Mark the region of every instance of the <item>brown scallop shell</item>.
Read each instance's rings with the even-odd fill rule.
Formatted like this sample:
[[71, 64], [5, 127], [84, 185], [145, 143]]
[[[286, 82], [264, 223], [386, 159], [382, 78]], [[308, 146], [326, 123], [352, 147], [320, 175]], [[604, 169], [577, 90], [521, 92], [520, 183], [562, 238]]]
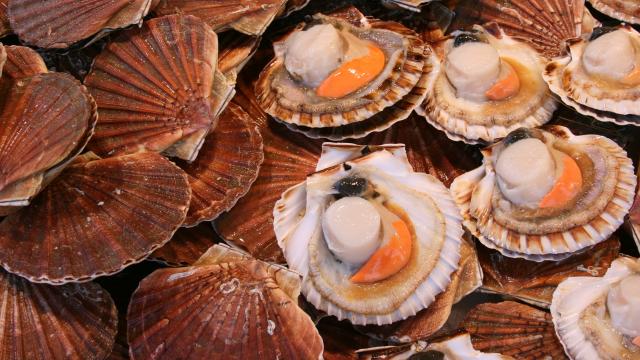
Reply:
[[44, 360], [67, 359], [79, 360], [88, 359], [102, 359], [110, 353], [115, 341], [118, 320], [116, 308], [109, 294], [97, 284], [93, 283], [54, 286], [43, 284], [33, 284], [24, 279], [6, 272], [0, 269], [0, 352], [0, 360], [9, 360], [40, 359]]
[[239, 105], [231, 103], [219, 119], [216, 129], [208, 135], [197, 159], [193, 163], [181, 162], [177, 163], [189, 176], [189, 181], [192, 191], [192, 197], [188, 214], [183, 226], [194, 226], [201, 222], [216, 219], [219, 214], [232, 208], [239, 198], [246, 194], [252, 183], [256, 180], [260, 166], [264, 158], [262, 137], [255, 123], [251, 118]]
[[8, 2], [10, 0], [0, 0], [0, 37], [6, 36], [12, 32], [9, 21], [8, 14], [8, 8], [7, 10]]
[[7, 55], [5, 46], [0, 43], [0, 71], [1, 71], [5, 64], [7, 59]]
[[130, 29], [108, 45], [97, 57], [91, 71], [84, 81], [98, 103], [99, 121], [90, 148], [101, 156], [119, 155], [144, 151], [156, 151], [191, 161], [195, 158], [203, 140], [214, 124], [215, 112], [211, 105], [218, 50], [217, 36], [204, 22], [193, 16], [171, 15], [146, 21], [141, 29]]
[[548, 58], [553, 58], [562, 54], [565, 50], [564, 41], [581, 35], [584, 27], [589, 32], [593, 21], [584, 4], [586, 0], [513, 0], [507, 1], [485, 0], [459, 0], [454, 9], [456, 16], [450, 28], [452, 30], [468, 28], [475, 24], [496, 23], [510, 36], [527, 42], [537, 50]]
[[566, 359], [563, 348], [557, 339], [550, 314], [532, 307], [512, 301], [497, 303], [487, 303], [476, 306], [468, 315], [463, 326], [471, 335], [474, 348], [484, 352], [499, 353], [523, 360], [549, 358], [553, 360], [558, 359]]
[[9, 1], [8, 6], [8, 12], [11, 28], [24, 43], [44, 48], [66, 48], [79, 41], [109, 30], [121, 28], [134, 24], [140, 24], [148, 12], [151, 4], [151, 0], [114, 0], [110, 1], [90, 0], [79, 0], [73, 1], [59, 0], [30, 1]]
[[245, 34], [255, 36], [260, 36], [272, 22], [278, 14], [282, 12], [287, 0], [233, 0], [221, 1], [199, 0], [160, 0], [159, 5], [153, 10], [159, 15], [164, 15], [180, 13], [197, 16], [204, 20], [214, 31], [219, 32], [229, 29], [233, 29]]
[[22, 46], [7, 46], [5, 47], [7, 54], [7, 61], [2, 71], [2, 76], [7, 76], [12, 79], [18, 79], [36, 75], [43, 74], [48, 72], [47, 66], [41, 56], [34, 50], [28, 47]]
[[11, 251], [0, 252], [0, 264], [6, 269], [32, 281], [56, 284], [84, 281], [118, 272], [127, 266], [140, 261], [168, 241], [185, 219], [191, 194], [185, 173], [165, 158], [155, 153], [137, 154], [96, 160], [86, 156], [80, 157], [49, 185], [30, 205], [7, 217], [0, 224], [0, 247]]
[[242, 69], [253, 56], [260, 44], [261, 38], [244, 35], [236, 32], [227, 32], [219, 35], [219, 40], [218, 69], [223, 73], [231, 77], [235, 80]]
[[[0, 107], [0, 194], [0, 215], [5, 214], [25, 205], [72, 159], [80, 153], [88, 142], [96, 123], [96, 111], [95, 104], [85, 87], [69, 75], [60, 73], [46, 73], [22, 79], [13, 83], [2, 85], [3, 98]], [[6, 65], [8, 77], [29, 73], [31, 69], [21, 69], [15, 66], [15, 48], [9, 49], [9, 55]]]
[[150, 359], [154, 358], [183, 359], [319, 359], [323, 349], [322, 340], [311, 318], [296, 304], [300, 286], [300, 276], [286, 269], [255, 260], [233, 255], [229, 256], [214, 246], [211, 259], [204, 259], [200, 265], [184, 268], [158, 270], [143, 280], [134, 294], [128, 310], [128, 337], [132, 359]]
[[215, 233], [210, 223], [206, 222], [190, 228], [180, 228], [174, 235], [170, 241], [150, 255], [149, 260], [157, 261], [172, 267], [190, 266], [197, 260], [212, 246], [216, 243], [218, 238]]

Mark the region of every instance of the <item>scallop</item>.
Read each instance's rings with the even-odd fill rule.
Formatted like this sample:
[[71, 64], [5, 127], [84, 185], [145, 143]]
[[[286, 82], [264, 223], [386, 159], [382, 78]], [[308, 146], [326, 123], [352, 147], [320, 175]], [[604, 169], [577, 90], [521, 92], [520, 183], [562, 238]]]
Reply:
[[2, 37], [8, 35], [12, 32], [8, 16], [8, 12], [7, 8], [9, 0], [0, 0], [0, 37]]
[[11, 79], [20, 79], [46, 73], [48, 72], [47, 66], [41, 56], [34, 50], [28, 47], [20, 46], [6, 46], [7, 60], [2, 70], [2, 75]]
[[640, 24], [640, 5], [638, 2], [631, 0], [589, 0], [595, 9], [609, 16], [628, 23], [635, 24]]
[[172, 267], [179, 267], [190, 266], [196, 261], [211, 247], [218, 242], [218, 238], [215, 233], [210, 223], [204, 222], [194, 227], [188, 228], [180, 228], [174, 235], [169, 242], [155, 251], [149, 256], [149, 260], [153, 260]]

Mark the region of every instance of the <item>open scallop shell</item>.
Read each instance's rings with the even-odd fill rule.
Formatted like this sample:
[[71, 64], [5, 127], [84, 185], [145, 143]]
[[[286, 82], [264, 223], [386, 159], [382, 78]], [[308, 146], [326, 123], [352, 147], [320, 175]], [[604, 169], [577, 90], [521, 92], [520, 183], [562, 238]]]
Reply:
[[[563, 57], [557, 58], [547, 64], [543, 76], [548, 85], [550, 90], [560, 98], [562, 102], [580, 113], [605, 122], [612, 122], [618, 125], [629, 125], [640, 126], [640, 96], [635, 88], [621, 89], [617, 90], [600, 88], [597, 84], [597, 80], [592, 78], [587, 74], [582, 65], [583, 53], [588, 43], [588, 36], [584, 35], [580, 38], [574, 39], [569, 45], [570, 53]], [[621, 31], [626, 31], [640, 45], [640, 33], [630, 26], [620, 26]]]
[[[318, 162], [314, 176], [327, 176], [326, 182], [342, 174], [342, 169], [359, 169], [360, 164], [369, 171], [373, 168], [380, 172], [385, 171], [382, 165], [391, 166], [395, 171], [386, 174], [394, 180], [388, 179], [385, 188], [403, 186], [412, 189], [420, 187], [421, 196], [429, 197], [423, 201], [434, 204], [416, 211], [422, 214], [433, 206], [438, 209], [442, 228], [438, 230], [431, 230], [441, 239], [437, 246], [441, 254], [434, 260], [431, 271], [427, 270], [424, 280], [419, 282], [416, 289], [389, 311], [377, 305], [366, 305], [363, 298], [358, 306], [362, 311], [348, 310], [336, 304], [335, 301], [343, 301], [338, 294], [337, 300], [329, 299], [317, 286], [333, 286], [329, 284], [318, 285], [319, 278], [314, 277], [314, 264], [313, 256], [320, 256], [312, 250], [320, 237], [317, 228], [321, 214], [316, 208], [319, 204], [315, 203], [308, 208], [306, 183], [300, 183], [288, 189], [274, 207], [274, 228], [278, 242], [290, 267], [303, 275], [302, 291], [308, 301], [321, 310], [340, 319], [348, 319], [351, 323], [361, 325], [372, 324], [383, 325], [405, 319], [430, 306], [435, 300], [436, 296], [444, 291], [451, 282], [451, 275], [457, 269], [460, 259], [460, 250], [462, 233], [458, 212], [444, 185], [432, 176], [413, 172], [408, 161], [403, 145], [386, 145], [370, 147], [351, 144], [334, 144], [328, 143], [323, 145], [323, 153]], [[414, 209], [410, 209], [407, 204], [400, 201], [399, 205], [413, 219], [416, 215]], [[377, 300], [377, 304], [384, 306], [384, 295]], [[374, 151], [369, 155], [363, 155], [369, 151]]]
[[31, 205], [8, 216], [0, 224], [0, 247], [12, 250], [0, 253], [0, 262], [5, 269], [35, 282], [43, 282], [55, 284], [83, 281], [118, 272], [127, 266], [140, 261], [168, 241], [185, 219], [191, 194], [185, 173], [165, 158], [155, 153], [142, 153], [105, 159], [97, 159], [86, 156], [78, 158], [37, 197]]
[[109, 30], [121, 28], [134, 24], [140, 24], [149, 11], [152, 0], [122, 0], [106, 1], [84, 0], [69, 1], [63, 0], [47, 0], [45, 1], [9, 1], [8, 6], [8, 12], [11, 28], [23, 41], [31, 45], [44, 48], [66, 48], [79, 41]]
[[197, 16], [206, 22], [214, 31], [219, 32], [229, 29], [233, 29], [245, 34], [255, 36], [261, 36], [278, 14], [282, 13], [286, 4], [286, 0], [240, 0], [220, 1], [198, 0], [160, 0], [159, 5], [153, 10], [159, 15], [164, 15], [180, 13]]
[[[281, 44], [276, 44], [276, 56], [262, 72], [255, 86], [258, 102], [264, 110], [278, 120], [287, 124], [313, 128], [339, 127], [365, 121], [389, 107], [397, 103], [407, 96], [420, 80], [425, 66], [425, 45], [416, 33], [397, 23], [372, 20], [370, 21], [363, 17], [358, 26], [339, 17], [316, 15], [315, 18], [318, 22], [340, 24], [359, 37], [366, 33], [374, 33], [369, 40], [375, 40], [378, 35], [402, 40], [403, 55], [390, 60], [395, 61], [395, 65], [388, 63], [385, 71], [364, 90], [340, 99], [323, 101], [310, 108], [300, 101], [288, 99], [283, 85], [282, 89], [275, 85], [277, 79], [286, 77], [284, 66], [283, 54], [278, 54]], [[349, 104], [345, 102], [356, 98], [363, 100], [355, 104]], [[385, 120], [385, 122], [396, 122], [397, 114]], [[369, 130], [378, 131], [382, 129], [379, 124]], [[303, 25], [299, 25], [292, 32], [300, 31]], [[299, 86], [293, 82], [290, 86]]]
[[239, 105], [231, 103], [227, 109], [221, 116], [215, 131], [208, 135], [197, 159], [191, 163], [181, 162], [177, 163], [189, 176], [189, 181], [192, 191], [192, 195], [189, 212], [183, 226], [193, 226], [203, 221], [209, 221], [215, 219], [221, 213], [230, 209], [249, 189], [251, 185], [257, 178], [260, 165], [264, 159], [262, 138], [255, 123], [250, 117]]
[[[97, 117], [95, 103], [84, 86], [67, 74], [55, 73], [45, 73], [3, 85], [3, 98], [0, 113], [0, 215], [9, 213], [23, 206], [28, 205], [32, 198], [76, 156], [83, 150], [93, 132]], [[6, 69], [8, 78], [32, 71], [32, 69], [23, 69], [15, 66], [16, 52], [21, 52], [23, 48], [10, 48]]]
[[108, 293], [95, 283], [73, 284], [58, 286], [31, 283], [25, 279], [8, 273], [0, 269], [0, 324], [0, 360], [46, 359], [103, 359], [110, 353], [115, 341], [118, 320], [116, 307]]
[[[90, 148], [101, 156], [119, 155], [145, 151], [163, 152], [168, 155], [191, 161], [195, 159], [205, 137], [214, 125], [216, 113], [223, 107], [213, 93], [217, 89], [214, 81], [217, 64], [218, 43], [216, 34], [201, 20], [193, 16], [171, 15], [146, 21], [141, 29], [128, 30], [105, 48], [96, 59], [92, 69], [85, 79], [85, 83], [96, 100], [98, 106], [99, 120]], [[228, 97], [228, 91], [223, 90], [223, 97]]]
[[167, 358], [198, 359], [321, 359], [323, 347], [322, 340], [312, 320], [296, 303], [300, 290], [300, 279], [298, 275], [285, 268], [269, 264], [234, 253], [230, 250], [216, 245], [192, 267], [158, 270], [143, 280], [134, 294], [128, 310], [128, 337], [132, 359]]
[[595, 9], [609, 16], [628, 23], [636, 24], [640, 24], [640, 4], [634, 0], [589, 0]]
[[564, 351], [556, 336], [552, 320], [550, 314], [530, 306], [511, 301], [506, 301], [499, 303], [490, 303], [480, 304], [470, 311], [465, 320], [463, 326], [471, 335], [471, 339], [474, 348], [484, 352], [492, 352], [499, 353], [523, 360], [546, 359], [565, 359]]
[[7, 61], [2, 71], [2, 77], [7, 76], [12, 79], [19, 79], [40, 74], [43, 74], [48, 72], [47, 66], [41, 56], [34, 50], [28, 47], [20, 46], [9, 46], [5, 47], [7, 54]]
[[508, 59], [519, 66], [514, 66], [524, 84], [519, 93], [508, 99], [496, 102], [477, 103], [456, 97], [456, 89], [450, 84], [444, 70], [444, 64], [447, 51], [451, 48], [454, 40], [448, 37], [438, 42], [435, 46], [441, 62], [433, 89], [416, 111], [425, 117], [430, 124], [446, 133], [449, 138], [455, 141], [463, 141], [470, 144], [494, 141], [505, 136], [514, 130], [521, 127], [534, 128], [544, 124], [550, 120], [557, 107], [557, 102], [549, 91], [541, 75], [546, 60], [527, 44], [510, 37], [499, 28], [484, 28], [477, 26], [473, 29], [486, 39], [490, 45], [494, 47], [502, 58]]
[[210, 223], [201, 223], [200, 225], [190, 228], [180, 228], [174, 235], [170, 241], [150, 255], [149, 260], [157, 261], [166, 265], [174, 267], [186, 266], [190, 266], [197, 260], [211, 247], [218, 242], [216, 235]]
[[498, 250], [505, 256], [523, 258], [538, 262], [548, 260], [562, 260], [574, 253], [588, 248], [609, 238], [622, 223], [632, 205], [637, 181], [632, 162], [627, 156], [626, 151], [610, 139], [596, 135], [573, 135], [567, 128], [559, 126], [551, 126], [547, 129], [555, 136], [570, 144], [599, 148], [606, 160], [604, 171], [612, 176], [608, 180], [611, 197], [604, 205], [604, 209], [602, 213], [584, 223], [565, 230], [546, 234], [533, 235], [521, 234], [495, 221], [491, 201], [478, 201], [477, 211], [487, 215], [480, 221], [472, 215], [470, 206], [473, 194], [493, 194], [495, 183], [495, 173], [491, 158], [491, 147], [484, 151], [485, 161], [482, 166], [457, 178], [451, 186], [451, 192], [464, 218], [464, 225], [487, 247]]

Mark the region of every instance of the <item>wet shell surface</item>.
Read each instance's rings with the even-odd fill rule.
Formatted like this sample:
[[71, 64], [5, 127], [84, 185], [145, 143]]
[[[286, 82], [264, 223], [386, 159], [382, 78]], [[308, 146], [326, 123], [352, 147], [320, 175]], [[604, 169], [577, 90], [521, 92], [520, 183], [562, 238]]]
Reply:
[[76, 360], [105, 358], [110, 353], [115, 341], [118, 320], [116, 307], [108, 293], [95, 283], [73, 284], [58, 286], [31, 283], [27, 280], [0, 270], [0, 358], [4, 360], [43, 359], [72, 359]]
[[41, 56], [34, 50], [28, 47], [20, 46], [7, 46], [5, 47], [7, 54], [7, 61], [2, 69], [2, 77], [7, 76], [12, 79], [19, 79], [40, 74], [43, 74], [48, 72], [47, 66]]
[[446, 74], [447, 56], [454, 48], [455, 38], [447, 38], [435, 45], [441, 64], [432, 90], [427, 96], [424, 102], [417, 110], [431, 125], [445, 132], [450, 139], [474, 144], [494, 141], [505, 136], [514, 130], [521, 127], [534, 128], [544, 124], [550, 120], [557, 107], [557, 102], [549, 91], [541, 75], [545, 62], [544, 58], [528, 45], [506, 35], [502, 29], [493, 27], [486, 29], [479, 26], [474, 26], [475, 34], [494, 48], [497, 52], [501, 61], [508, 63], [517, 75], [521, 85], [517, 93], [503, 100], [490, 100], [476, 101], [466, 99], [460, 96]]
[[[340, 319], [348, 319], [351, 323], [360, 325], [373, 324], [382, 325], [405, 319], [432, 304], [437, 296], [445, 290], [451, 281], [451, 276], [459, 264], [462, 232], [457, 211], [444, 186], [432, 176], [413, 172], [402, 145], [386, 145], [371, 148], [350, 144], [328, 144], [323, 145], [323, 153], [318, 162], [315, 173], [299, 184], [286, 191], [274, 207], [274, 228], [278, 242], [290, 267], [303, 275], [302, 291], [308, 301], [321, 310]], [[355, 286], [349, 281], [338, 280], [351, 277], [350, 271], [342, 264], [338, 266], [334, 257], [329, 251], [324, 237], [319, 229], [324, 209], [330, 196], [323, 184], [331, 184], [352, 173], [370, 180], [377, 191], [390, 192], [384, 196], [404, 211], [416, 230], [412, 259], [403, 270], [389, 279], [372, 284]], [[414, 197], [421, 198], [423, 206], [418, 206], [413, 202]], [[410, 196], [405, 195], [400, 189], [413, 189]], [[358, 297], [358, 302], [350, 301], [352, 296]], [[364, 149], [373, 153], [363, 156]], [[375, 287], [375, 293], [368, 287]]]
[[[312, 128], [340, 127], [366, 121], [387, 108], [397, 103], [407, 96], [421, 79], [426, 60], [425, 55], [424, 44], [416, 33], [397, 23], [362, 19], [357, 26], [341, 18], [316, 15], [314, 19], [319, 23], [342, 27], [355, 36], [375, 43], [385, 54], [385, 68], [376, 78], [363, 88], [344, 97], [337, 99], [322, 98], [293, 79], [284, 66], [284, 43], [275, 44], [276, 56], [261, 73], [256, 85], [256, 96], [261, 107], [269, 114], [278, 120], [287, 124]], [[398, 121], [397, 114], [383, 121], [390, 123]], [[383, 130], [378, 126], [373, 126], [372, 132]], [[303, 30], [300, 25], [294, 32]], [[419, 86], [426, 86], [427, 78], [424, 84]]]
[[[3, 86], [3, 100], [0, 115], [0, 180], [0, 214], [6, 214], [28, 204], [35, 195], [72, 159], [82, 151], [93, 131], [97, 116], [94, 102], [85, 87], [69, 75], [60, 73], [47, 73], [26, 78]], [[27, 68], [21, 68], [18, 59], [23, 47], [8, 47], [8, 60], [5, 66], [8, 78], [21, 76], [33, 70]], [[29, 50], [24, 52], [34, 56]]]
[[12, 32], [10, 26], [8, 15], [7, 5], [9, 0], [0, 0], [0, 37], [2, 37], [11, 33]]
[[592, 180], [585, 180], [585, 185], [574, 207], [565, 209], [561, 207], [554, 211], [553, 216], [528, 215], [524, 218], [515, 218], [512, 212], [524, 210], [507, 200], [497, 184], [495, 165], [497, 155], [504, 141], [484, 150], [485, 160], [482, 166], [457, 178], [451, 186], [451, 193], [463, 216], [465, 226], [487, 247], [498, 250], [505, 256], [521, 258], [534, 261], [559, 260], [569, 257], [573, 253], [586, 249], [609, 238], [622, 223], [632, 205], [637, 181], [632, 162], [621, 147], [606, 137], [595, 135], [573, 135], [566, 127], [550, 126], [541, 136], [558, 151], [576, 151], [577, 155], [589, 160], [582, 171], [589, 171], [594, 174]]
[[636, 24], [640, 24], [640, 5], [637, 1], [631, 0], [589, 0], [595, 9], [609, 16], [628, 23]]
[[472, 309], [462, 325], [471, 335], [471, 340], [475, 349], [485, 352], [501, 353], [519, 359], [566, 359], [563, 348], [556, 337], [554, 328], [550, 314], [527, 305], [511, 301], [507, 301], [499, 303], [489, 303], [481, 304]]
[[260, 36], [272, 22], [278, 14], [282, 12], [287, 2], [286, 0], [242, 0], [220, 1], [198, 0], [160, 0], [159, 5], [153, 10], [159, 15], [165, 15], [179, 13], [197, 16], [203, 20], [217, 32], [232, 29], [245, 34], [255, 36]]
[[9, 1], [8, 6], [8, 14], [11, 28], [23, 42], [42, 48], [66, 48], [79, 41], [109, 30], [121, 28], [134, 24], [140, 24], [149, 11], [153, 0], [113, 0], [109, 1], [93, 0], [79, 0], [75, 1], [57, 0], [29, 0], [25, 1]]
[[298, 275], [286, 269], [240, 255], [228, 254], [230, 250], [215, 246], [193, 267], [158, 270], [143, 280], [133, 296], [128, 312], [128, 337], [132, 359], [176, 358], [187, 359], [321, 359], [323, 348], [322, 340], [312, 320], [297, 304], [297, 298], [300, 291], [300, 279]]
[[257, 178], [260, 166], [264, 159], [262, 137], [259, 132], [256, 124], [244, 110], [237, 104], [231, 103], [227, 109], [221, 116], [215, 131], [208, 135], [197, 159], [191, 163], [181, 162], [177, 163], [189, 176], [189, 181], [192, 191], [190, 207], [184, 226], [193, 226], [203, 221], [209, 221], [215, 219], [219, 214], [232, 208], [241, 196], [246, 194], [252, 184]]
[[174, 235], [170, 241], [150, 255], [149, 260], [157, 261], [166, 265], [174, 267], [190, 266], [197, 260], [211, 247], [218, 242], [216, 235], [210, 223], [206, 222], [190, 228], [180, 228]]
[[98, 56], [85, 81], [98, 106], [99, 120], [90, 148], [101, 156], [109, 156], [148, 151], [162, 152], [167, 155], [190, 161], [194, 160], [206, 136], [214, 125], [216, 113], [222, 105], [215, 101], [221, 99], [212, 97], [215, 88], [214, 79], [217, 63], [218, 42], [216, 34], [201, 20], [193, 16], [171, 15], [149, 20], [139, 29], [126, 30], [116, 41], [111, 42]]
[[[551, 91], [561, 99], [563, 103], [569, 106], [578, 112], [604, 122], [612, 122], [618, 125], [629, 125], [640, 126], [640, 93], [636, 86], [627, 86], [614, 82], [598, 79], [588, 73], [583, 64], [583, 55], [588, 44], [589, 33], [569, 43], [569, 54], [553, 60], [546, 65], [543, 75]], [[630, 26], [621, 26], [619, 30], [628, 34], [636, 48], [640, 47], [640, 34]]]
[[79, 158], [51, 183], [30, 205], [7, 217], [0, 224], [0, 247], [13, 250], [0, 253], [0, 262], [5, 269], [35, 282], [44, 282], [54, 284], [83, 281], [118, 272], [127, 266], [140, 261], [168, 241], [185, 219], [191, 194], [185, 173], [163, 157], [154, 153], [137, 154], [96, 160], [87, 155]]

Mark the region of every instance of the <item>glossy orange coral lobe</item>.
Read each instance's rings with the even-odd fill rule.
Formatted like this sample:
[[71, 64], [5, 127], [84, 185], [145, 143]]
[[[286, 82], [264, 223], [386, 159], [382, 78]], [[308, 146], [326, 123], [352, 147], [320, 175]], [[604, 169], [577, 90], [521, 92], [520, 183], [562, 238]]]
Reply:
[[383, 71], [385, 64], [385, 55], [383, 51], [373, 44], [368, 45], [369, 53], [365, 56], [359, 57], [346, 62], [328, 76], [316, 90], [317, 96], [332, 98], [340, 98], [350, 94], [365, 86], [377, 77]]

